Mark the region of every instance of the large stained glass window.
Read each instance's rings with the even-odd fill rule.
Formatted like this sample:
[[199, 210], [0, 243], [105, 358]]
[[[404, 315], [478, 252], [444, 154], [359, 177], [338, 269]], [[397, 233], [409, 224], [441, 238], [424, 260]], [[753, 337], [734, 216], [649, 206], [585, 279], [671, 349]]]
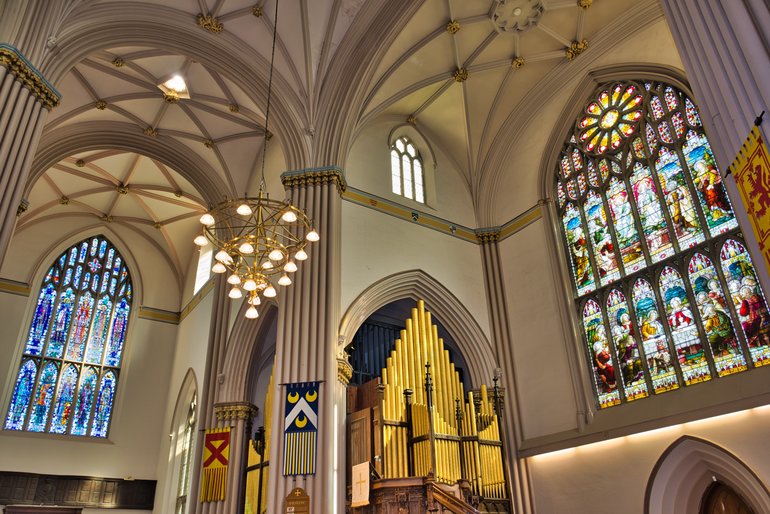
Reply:
[[107, 437], [119, 375], [132, 299], [132, 284], [125, 262], [113, 246], [101, 235], [77, 243], [55, 260], [44, 277], [33, 315], [4, 425], [4, 429], [98, 437]]
[[408, 137], [402, 136], [397, 139], [391, 147], [391, 176], [392, 192], [421, 203], [425, 203], [424, 179], [422, 158], [414, 144]]
[[555, 192], [563, 239], [578, 306], [586, 351], [599, 406], [604, 408], [770, 364], [770, 313], [736, 220], [695, 105], [680, 89], [658, 82], [630, 81], [605, 84], [596, 90], [579, 116], [559, 158], [556, 171]]

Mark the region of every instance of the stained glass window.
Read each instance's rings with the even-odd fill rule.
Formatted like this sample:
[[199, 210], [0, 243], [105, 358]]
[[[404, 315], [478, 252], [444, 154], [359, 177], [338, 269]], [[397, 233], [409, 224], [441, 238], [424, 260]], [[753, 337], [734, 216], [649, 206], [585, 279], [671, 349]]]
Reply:
[[121, 360], [132, 302], [132, 284], [126, 265], [110, 242], [101, 235], [76, 244], [61, 255], [46, 273], [38, 295], [4, 426], [8, 430], [21, 430], [106, 438], [119, 378]]
[[415, 200], [421, 203], [425, 203], [425, 198], [423, 168], [423, 162], [418, 150], [412, 141], [404, 135], [395, 141], [391, 147], [391, 182], [392, 192], [406, 198]]
[[770, 311], [748, 252], [738, 231], [738, 225], [694, 102], [678, 88], [657, 82], [630, 81], [604, 84], [589, 98], [557, 160], [554, 188], [563, 239], [583, 330], [584, 343], [599, 407], [604, 408], [770, 364]]

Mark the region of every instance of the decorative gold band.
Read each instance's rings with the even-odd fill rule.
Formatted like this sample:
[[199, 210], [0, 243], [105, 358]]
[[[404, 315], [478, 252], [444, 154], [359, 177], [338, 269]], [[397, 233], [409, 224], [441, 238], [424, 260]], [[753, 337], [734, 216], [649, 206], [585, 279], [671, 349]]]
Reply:
[[344, 385], [348, 385], [352, 377], [353, 371], [353, 367], [346, 359], [342, 358], [338, 358], [337, 362], [338, 380]]
[[216, 419], [220, 421], [225, 421], [240, 420], [251, 421], [256, 415], [258, 411], [257, 407], [247, 402], [233, 402], [231, 403], [222, 403], [214, 405], [214, 411]]
[[500, 230], [487, 230], [483, 231], [478, 229], [476, 232], [476, 236], [480, 244], [496, 242], [499, 240], [500, 234]]
[[48, 110], [50, 110], [58, 105], [60, 100], [60, 95], [42, 78], [37, 70], [14, 48], [7, 45], [0, 45], [0, 65], [6, 68], [26, 87], [33, 93]]
[[319, 168], [301, 170], [286, 172], [281, 175], [282, 182], [285, 188], [292, 187], [331, 183], [335, 184], [339, 193], [342, 194], [346, 188], [345, 180], [341, 170], [335, 167]]

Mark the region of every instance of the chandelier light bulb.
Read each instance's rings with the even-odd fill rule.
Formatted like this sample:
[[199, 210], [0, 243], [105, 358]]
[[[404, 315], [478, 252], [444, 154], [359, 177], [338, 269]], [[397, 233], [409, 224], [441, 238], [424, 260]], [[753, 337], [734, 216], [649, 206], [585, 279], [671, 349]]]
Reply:
[[303, 250], [305, 249], [300, 249], [295, 255], [295, 259], [300, 261], [304, 261], [308, 258], [308, 254]]
[[261, 300], [259, 296], [256, 294], [254, 294], [249, 298], [248, 303], [251, 305], [256, 306], [261, 304]]
[[254, 253], [254, 248], [250, 243], [246, 242], [242, 244], [241, 244], [238, 251], [244, 254], [250, 254]]
[[254, 319], [258, 317], [258, 312], [257, 310], [253, 305], [246, 310], [245, 317], [249, 319]]
[[269, 253], [268, 258], [273, 261], [279, 261], [283, 259], [284, 255], [282, 251], [278, 249], [274, 249]]
[[212, 268], [212, 272], [217, 273], [223, 273], [226, 271], [226, 267], [220, 262], [218, 262], [214, 264]]
[[291, 285], [292, 281], [291, 280], [287, 274], [283, 274], [278, 280], [278, 284], [282, 286], [286, 286]]
[[251, 215], [253, 211], [252, 210], [249, 206], [248, 204], [244, 203], [240, 205], [239, 205], [236, 211], [239, 215], [246, 216]]
[[297, 221], [297, 216], [295, 212], [291, 210], [286, 210], [283, 214], [281, 218], [284, 222], [291, 223]]
[[297, 267], [296, 263], [294, 263], [294, 261], [289, 260], [283, 268], [285, 272], [287, 272], [291, 273], [296, 272], [298, 268]]
[[240, 277], [236, 274], [233, 274], [228, 277], [227, 282], [232, 285], [237, 285], [241, 283], [241, 281]]
[[238, 299], [242, 297], [242, 291], [237, 287], [233, 287], [230, 291], [228, 295], [230, 298], [234, 299]]
[[257, 284], [257, 291], [259, 291], [264, 290], [267, 286], [268, 285], [264, 282], [261, 282]]
[[214, 224], [216, 221], [214, 217], [209, 213], [207, 213], [200, 217], [200, 223], [201, 223], [206, 226], [210, 226]]
[[257, 288], [257, 284], [255, 280], [250, 278], [245, 281], [243, 285], [243, 289], [247, 291], [255, 291]]
[[313, 230], [311, 230], [306, 236], [307, 241], [316, 242], [320, 240], [320, 237], [317, 231]]
[[195, 237], [194, 242], [196, 245], [201, 247], [205, 246], [209, 243], [208, 242], [207, 238], [203, 235], [199, 235]]
[[214, 258], [219, 262], [224, 264], [225, 263], [232, 263], [232, 258], [226, 251], [222, 250], [218, 251], [220, 252], [217, 252]]
[[264, 290], [263, 295], [268, 298], [272, 298], [276, 296], [277, 294], [275, 288], [271, 285]]
[[272, 263], [268, 260], [261, 265], [261, 266], [263, 269], [268, 270], [273, 268], [274, 267]]

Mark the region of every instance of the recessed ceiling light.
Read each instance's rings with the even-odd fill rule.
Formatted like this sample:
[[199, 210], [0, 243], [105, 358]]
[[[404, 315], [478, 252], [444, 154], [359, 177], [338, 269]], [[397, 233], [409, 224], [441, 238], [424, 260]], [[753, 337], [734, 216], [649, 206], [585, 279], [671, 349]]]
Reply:
[[189, 99], [190, 97], [189, 91], [186, 83], [183, 77], [179, 74], [175, 74], [170, 78], [158, 85], [159, 89], [166, 95], [174, 96], [178, 98]]

